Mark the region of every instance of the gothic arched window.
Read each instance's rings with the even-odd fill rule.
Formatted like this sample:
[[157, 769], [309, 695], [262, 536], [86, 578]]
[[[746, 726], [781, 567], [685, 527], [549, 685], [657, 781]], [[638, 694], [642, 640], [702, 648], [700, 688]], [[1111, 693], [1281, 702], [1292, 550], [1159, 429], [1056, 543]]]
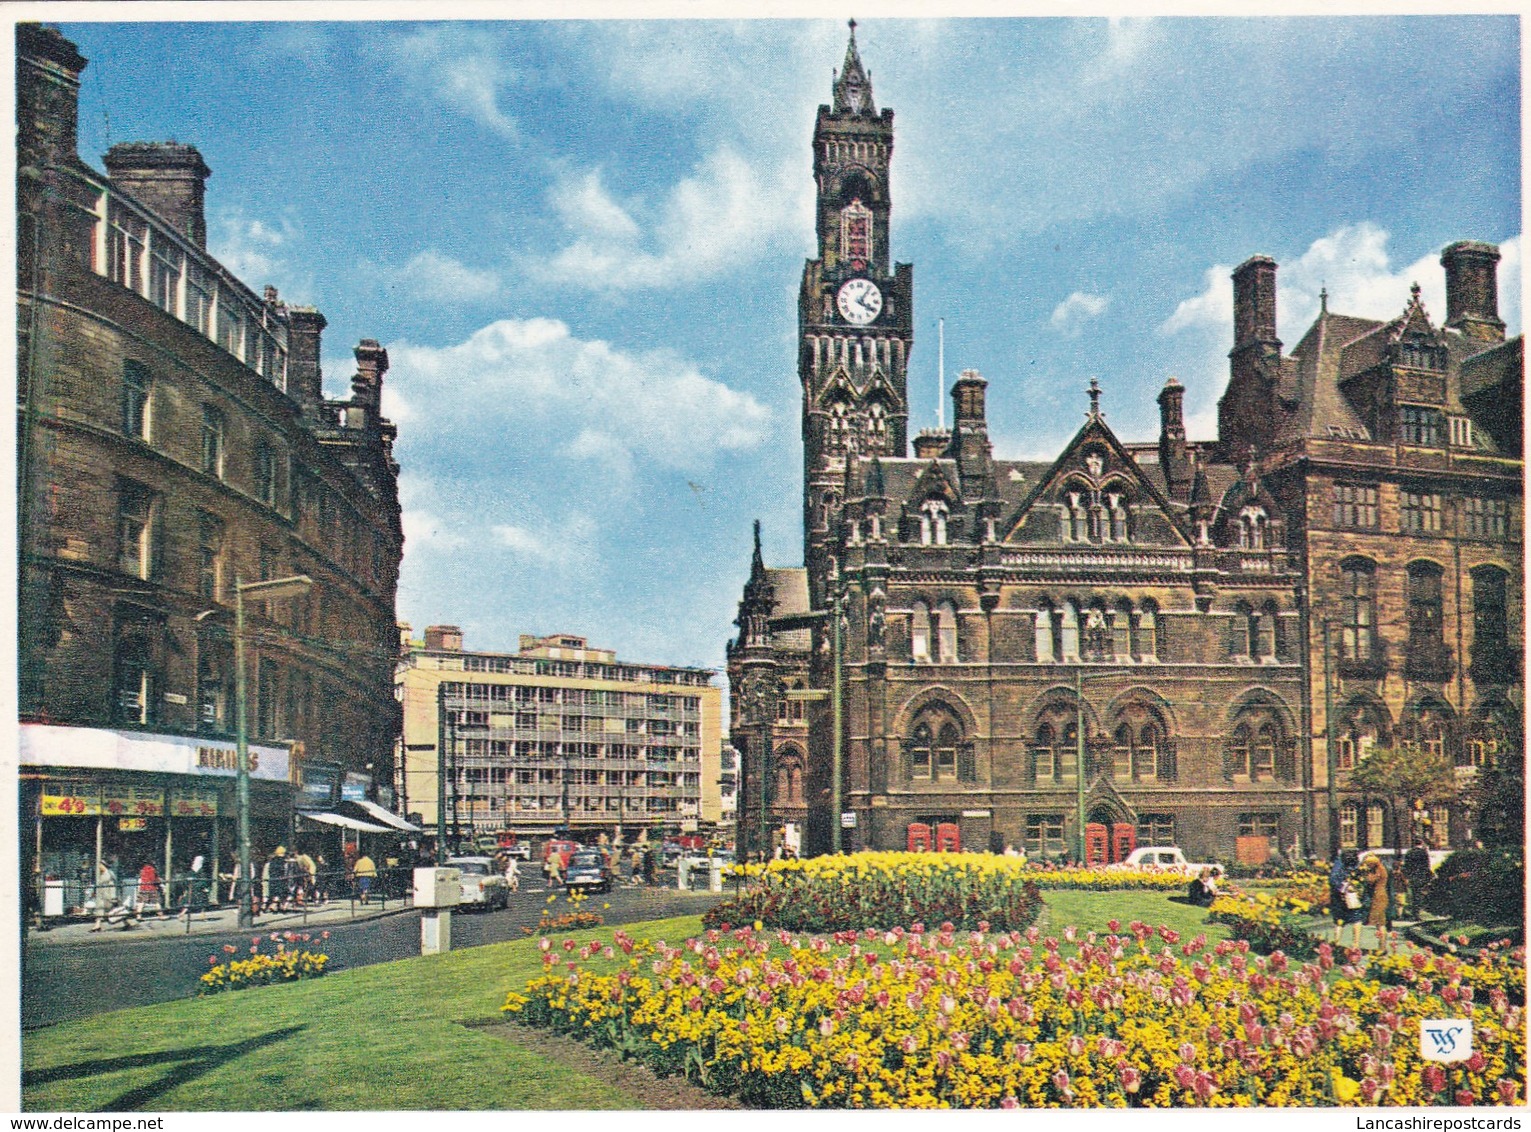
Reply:
[[930, 644], [930, 634], [931, 624], [929, 607], [922, 601], [913, 602], [911, 613], [911, 658], [915, 661], [927, 661], [931, 659]]
[[909, 748], [910, 778], [914, 780], [953, 781], [959, 777], [959, 750], [962, 745], [962, 730], [947, 708], [939, 706], [925, 710], [920, 716], [913, 730]]
[[933, 499], [921, 504], [919, 516], [921, 545], [947, 545], [947, 518], [948, 512], [945, 502]]
[[1366, 559], [1349, 559], [1341, 565], [1341, 617], [1340, 658], [1351, 661], [1370, 661], [1374, 651], [1375, 603], [1375, 564]]
[[943, 600], [936, 608], [937, 647], [937, 659], [942, 663], [956, 663], [958, 658], [957, 618], [955, 604], [949, 600]]

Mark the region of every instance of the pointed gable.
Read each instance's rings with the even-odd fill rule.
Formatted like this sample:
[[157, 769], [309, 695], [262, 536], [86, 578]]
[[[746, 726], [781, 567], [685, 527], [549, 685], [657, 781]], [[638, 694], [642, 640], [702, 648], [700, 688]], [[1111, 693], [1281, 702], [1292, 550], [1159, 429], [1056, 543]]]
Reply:
[[1091, 410], [1086, 422], [1016, 510], [1001, 523], [1001, 541], [1014, 545], [1125, 545], [1185, 548], [1191, 542], [1167, 497], [1144, 472], [1108, 426], [1095, 403], [1099, 389], [1093, 389]]

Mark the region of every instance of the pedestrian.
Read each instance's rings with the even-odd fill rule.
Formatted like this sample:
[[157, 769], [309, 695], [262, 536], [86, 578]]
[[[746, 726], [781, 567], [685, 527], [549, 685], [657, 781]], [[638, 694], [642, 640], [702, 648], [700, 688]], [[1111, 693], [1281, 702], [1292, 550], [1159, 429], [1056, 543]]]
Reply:
[[651, 886], [656, 883], [656, 862], [654, 850], [650, 847], [645, 852], [643, 858], [643, 873], [645, 885]]
[[1208, 866], [1201, 869], [1197, 878], [1192, 881], [1189, 887], [1188, 897], [1189, 901], [1193, 906], [1204, 907], [1210, 907], [1217, 894], [1216, 882], [1212, 868]]
[[204, 857], [198, 853], [193, 859], [188, 873], [183, 878], [184, 892], [180, 917], [189, 923], [194, 909], [200, 910], [205, 905], [204, 892], [205, 881], [202, 872]]
[[328, 872], [328, 866], [324, 856], [321, 852], [315, 855], [314, 864], [314, 896], [316, 904], [321, 905], [328, 903], [330, 879]]
[[376, 865], [369, 856], [364, 853], [357, 858], [353, 870], [357, 891], [361, 902], [364, 906], [369, 902], [370, 892], [377, 873]]
[[1402, 866], [1407, 892], [1407, 901], [1410, 919], [1418, 921], [1426, 893], [1433, 878], [1429, 854], [1423, 843], [1417, 842], [1403, 857]]
[[547, 886], [547, 891], [554, 891], [563, 887], [563, 860], [561, 854], [555, 850], [550, 850], [545, 863]]
[[142, 913], [152, 906], [160, 918], [164, 919], [164, 897], [160, 877], [153, 863], [149, 862], [143, 865], [139, 873], [137, 904], [137, 910]]
[[503, 871], [508, 891], [512, 893], [518, 893], [520, 880], [518, 864], [514, 857], [507, 854], [504, 857]]
[[1388, 871], [1376, 854], [1368, 854], [1361, 862], [1360, 878], [1365, 888], [1366, 924], [1375, 930], [1379, 943], [1379, 949], [1386, 953], [1391, 951], [1389, 937], [1390, 905], [1388, 888], [1389, 876]]
[[295, 870], [297, 874], [297, 889], [298, 901], [301, 905], [313, 899], [316, 868], [315, 861], [306, 849], [302, 849], [294, 860]]
[[95, 878], [94, 904], [95, 924], [90, 930], [95, 932], [103, 930], [108, 912], [117, 906], [118, 878], [110, 862], [105, 858], [97, 863]]
[[1329, 892], [1331, 916], [1335, 924], [1335, 944], [1342, 944], [1344, 927], [1353, 926], [1354, 947], [1360, 949], [1362, 922], [1364, 917], [1362, 895], [1356, 875], [1357, 865], [1357, 852], [1353, 849], [1342, 849], [1334, 860], [1329, 877]]

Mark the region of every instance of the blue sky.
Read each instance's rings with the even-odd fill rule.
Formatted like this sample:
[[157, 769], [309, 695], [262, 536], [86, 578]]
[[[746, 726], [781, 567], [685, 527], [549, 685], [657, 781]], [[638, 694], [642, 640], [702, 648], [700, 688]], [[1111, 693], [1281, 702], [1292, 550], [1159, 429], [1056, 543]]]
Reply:
[[[355, 341], [377, 337], [391, 352], [384, 406], [396, 422], [407, 543], [399, 597], [401, 620], [462, 625], [470, 648], [515, 649], [518, 633], [577, 632], [631, 660], [719, 667], [749, 560], [751, 519], [762, 519], [768, 560], [800, 563], [801, 489], [795, 298], [803, 260], [813, 253], [810, 131], [846, 47], [843, 19], [808, 21], [63, 24], [87, 58], [80, 119], [81, 154], [94, 165], [114, 142], [172, 138], [199, 146], [208, 164], [209, 246], [247, 282], [324, 311], [326, 389], [344, 395]], [[1157, 435], [1156, 393], [1170, 374], [1184, 382], [1191, 438], [1212, 439], [1231, 337], [1230, 269], [1253, 253], [1279, 260], [1279, 334], [1294, 347], [1328, 287], [1331, 310], [1385, 319], [1401, 311], [1416, 279], [1435, 318], [1445, 310], [1438, 250], [1462, 237], [1501, 244], [1501, 315], [1520, 332], [1519, 19], [1500, 18], [864, 20], [856, 33], [879, 105], [895, 108], [892, 255], [914, 264], [917, 332], [910, 373], [914, 430], [936, 423], [936, 318], [945, 318], [947, 381], [969, 366], [988, 377], [990, 430], [1000, 457], [1050, 458], [1081, 423], [1089, 378], [1100, 379], [1107, 419], [1125, 440]]]

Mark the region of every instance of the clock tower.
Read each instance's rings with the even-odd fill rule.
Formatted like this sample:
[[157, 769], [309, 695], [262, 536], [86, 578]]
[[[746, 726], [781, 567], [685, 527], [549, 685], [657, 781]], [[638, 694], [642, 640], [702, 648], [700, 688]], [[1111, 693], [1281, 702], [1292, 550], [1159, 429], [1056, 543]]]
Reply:
[[799, 372], [803, 393], [805, 563], [813, 608], [822, 608], [832, 526], [837, 522], [849, 455], [905, 456], [908, 414], [906, 372], [912, 341], [912, 266], [889, 262], [890, 173], [894, 111], [876, 109], [870, 77], [860, 61], [851, 20], [846, 56], [832, 86], [832, 104], [819, 106], [813, 140], [817, 206], [817, 257], [805, 263], [799, 302], [800, 347]]

